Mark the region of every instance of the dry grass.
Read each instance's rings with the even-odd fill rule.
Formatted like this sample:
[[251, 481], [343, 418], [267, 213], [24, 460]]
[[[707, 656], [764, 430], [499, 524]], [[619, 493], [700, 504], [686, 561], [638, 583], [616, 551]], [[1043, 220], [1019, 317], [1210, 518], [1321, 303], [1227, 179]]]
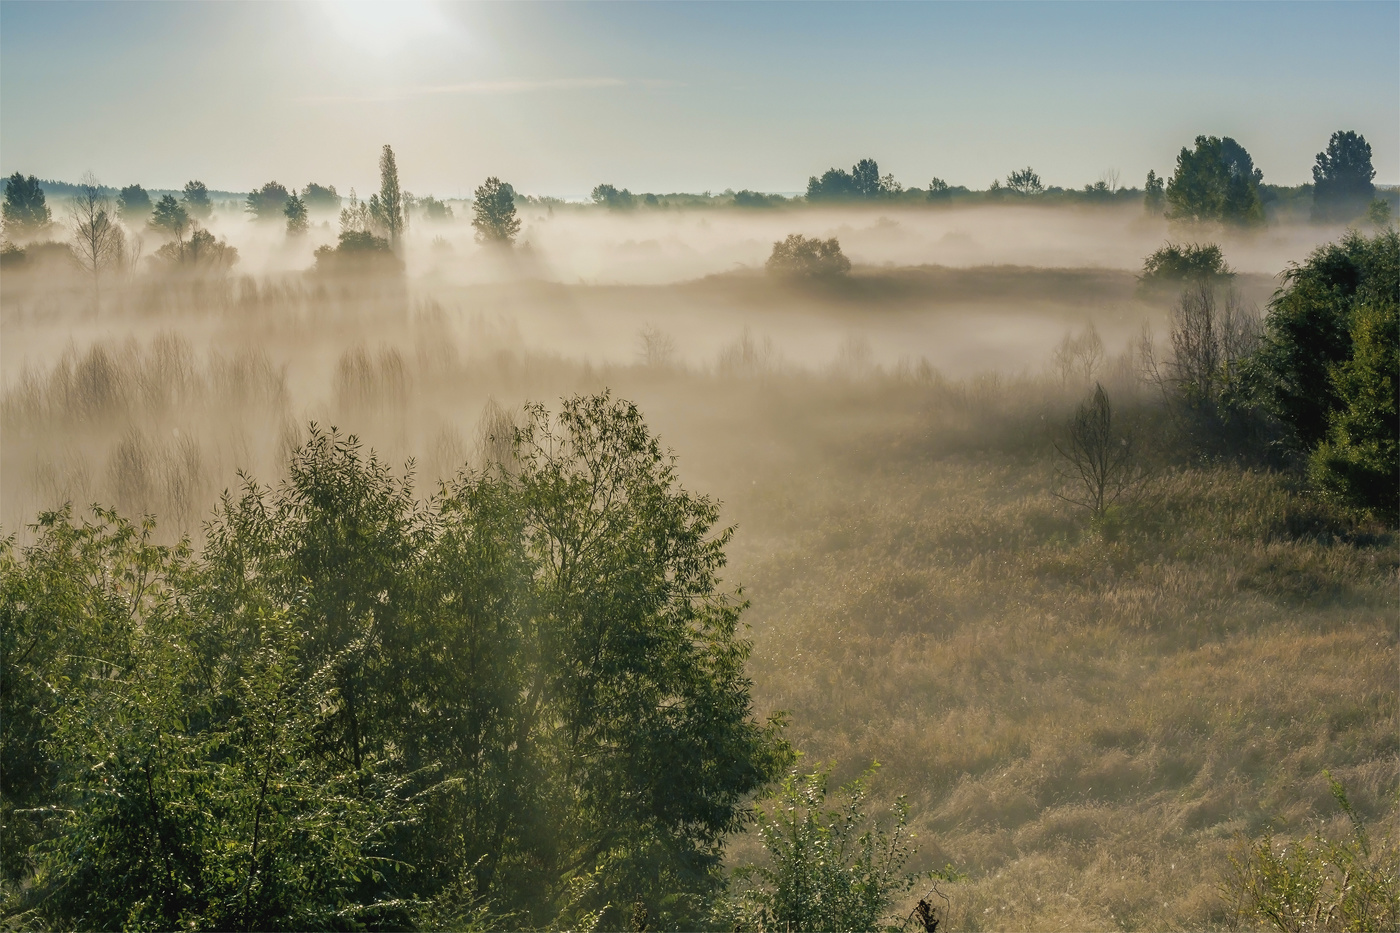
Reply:
[[[86, 333], [90, 339], [7, 373], [3, 401], [3, 533], [63, 500], [100, 501], [160, 516], [165, 534], [191, 533], [241, 468], [269, 481], [309, 419], [356, 433], [393, 462], [415, 457], [420, 490], [469, 461], [500, 460], [513, 409], [524, 401], [604, 388], [639, 402], [651, 425], [678, 454], [684, 482], [725, 501], [725, 520], [739, 523], [728, 577], [744, 584], [756, 648], [750, 668], [761, 710], [788, 709], [794, 743], [847, 779], [879, 759], [877, 792], [909, 794], [925, 865], [953, 862], [969, 879], [952, 887], [948, 929], [1188, 929], [1222, 927], [1232, 918], [1218, 892], [1235, 840], [1278, 826], [1279, 839], [1336, 823], [1323, 768], [1344, 780], [1359, 813], [1394, 830], [1397, 804], [1397, 537], [1384, 529], [1363, 529], [1307, 499], [1280, 476], [1225, 467], [1163, 469], [1145, 499], [1113, 514], [1093, 533], [1053, 495], [1052, 436], [1094, 377], [1106, 379], [1119, 410], [1151, 420], [1121, 360], [1053, 368], [1054, 341], [1044, 347], [1045, 368], [950, 380], [918, 358], [879, 367], [854, 320], [851, 337], [820, 365], [790, 359], [763, 331], [734, 326], [704, 366], [636, 350], [632, 331], [626, 365], [529, 349], [518, 318], [491, 304], [436, 302], [391, 289], [354, 295], [297, 280], [143, 285], [113, 296], [103, 330], [80, 330], [39, 291], [5, 299], [7, 339]], [[531, 286], [562, 308], [551, 321], [570, 328], [569, 302], [596, 300], [597, 289]], [[649, 333], [652, 347], [672, 339], [664, 317]], [[713, 281], [692, 288], [707, 293], [739, 286]]]

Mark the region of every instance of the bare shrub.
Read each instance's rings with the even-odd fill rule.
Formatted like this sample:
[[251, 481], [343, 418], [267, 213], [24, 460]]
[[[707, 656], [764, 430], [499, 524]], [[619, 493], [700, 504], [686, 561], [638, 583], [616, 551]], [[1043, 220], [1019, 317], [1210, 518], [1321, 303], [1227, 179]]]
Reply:
[[675, 341], [671, 336], [653, 325], [648, 325], [641, 330], [638, 339], [638, 357], [641, 365], [651, 368], [666, 368], [673, 364], [676, 351]]
[[1097, 378], [1104, 364], [1106, 356], [1106, 350], [1095, 326], [1090, 322], [1078, 335], [1066, 334], [1055, 349], [1052, 360], [1052, 366], [1062, 385], [1069, 385], [1076, 382], [1091, 383]]
[[1095, 520], [1102, 519], [1108, 508], [1116, 503], [1135, 499], [1146, 480], [1146, 472], [1139, 460], [1134, 434], [1114, 424], [1112, 407], [1103, 386], [1096, 383], [1092, 397], [1078, 407], [1067, 428], [1065, 437], [1055, 445], [1062, 462], [1057, 472], [1060, 490], [1056, 495], [1063, 500], [1086, 509]]
[[387, 348], [372, 357], [362, 346], [343, 352], [337, 365], [333, 389], [338, 407], [345, 412], [370, 412], [401, 407], [407, 400], [409, 378], [402, 356], [397, 349]]
[[209, 478], [200, 446], [194, 437], [187, 433], [177, 433], [173, 444], [162, 456], [166, 498], [177, 529], [187, 531], [198, 516], [208, 497], [210, 490]]
[[740, 337], [735, 342], [721, 349], [718, 361], [718, 370], [721, 375], [748, 377], [770, 374], [777, 368], [777, 352], [771, 338], [766, 336], [760, 341], [754, 338], [749, 328], [745, 327]]
[[144, 433], [133, 427], [127, 432], [110, 457], [107, 470], [108, 482], [114, 496], [117, 509], [126, 516], [136, 517], [148, 514], [152, 509], [155, 474], [155, 458], [150, 442]]
[[478, 424], [475, 457], [483, 470], [499, 469], [508, 472], [513, 470], [518, 430], [516, 413], [500, 406], [494, 398], [489, 398], [485, 404]]

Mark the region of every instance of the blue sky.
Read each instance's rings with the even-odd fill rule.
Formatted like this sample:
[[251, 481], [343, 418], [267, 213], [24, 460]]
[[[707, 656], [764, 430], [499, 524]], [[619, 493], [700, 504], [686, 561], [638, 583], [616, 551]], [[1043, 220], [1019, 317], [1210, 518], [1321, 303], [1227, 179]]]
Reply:
[[932, 176], [977, 188], [1028, 164], [1049, 184], [1080, 186], [1112, 168], [1137, 186], [1149, 168], [1169, 174], [1177, 151], [1199, 134], [1233, 136], [1250, 151], [1270, 182], [1301, 184], [1332, 130], [1356, 129], [1372, 143], [1378, 183], [1400, 183], [1400, 3], [555, 4], [271, 3], [5, 3], [0, 3], [0, 169], [70, 179], [92, 169], [105, 183], [173, 187], [198, 177], [215, 189], [244, 190], [268, 180], [373, 187], [379, 146], [393, 144], [407, 188], [446, 197], [468, 192], [487, 175], [498, 175], [525, 191], [578, 197], [603, 180], [636, 191], [799, 190], [810, 175], [869, 156], [907, 185], [925, 185]]

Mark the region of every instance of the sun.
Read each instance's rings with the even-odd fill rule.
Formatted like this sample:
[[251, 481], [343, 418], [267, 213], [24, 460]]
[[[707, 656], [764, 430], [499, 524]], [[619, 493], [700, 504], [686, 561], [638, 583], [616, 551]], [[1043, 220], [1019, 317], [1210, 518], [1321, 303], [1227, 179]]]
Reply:
[[325, 0], [320, 4], [330, 29], [341, 41], [359, 51], [376, 56], [387, 56], [400, 51], [415, 41], [440, 34], [451, 26], [439, 3], [426, 0]]

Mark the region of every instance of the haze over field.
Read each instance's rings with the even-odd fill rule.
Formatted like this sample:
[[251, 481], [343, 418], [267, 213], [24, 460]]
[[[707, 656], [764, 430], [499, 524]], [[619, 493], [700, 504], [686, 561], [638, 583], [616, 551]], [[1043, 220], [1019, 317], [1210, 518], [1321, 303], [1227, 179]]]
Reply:
[[37, 4], [0, 1], [0, 162], [6, 177], [0, 284], [0, 925], [18, 928], [964, 930], [1388, 929], [1400, 924], [1400, 476], [1396, 387], [1400, 382], [1400, 5]]

